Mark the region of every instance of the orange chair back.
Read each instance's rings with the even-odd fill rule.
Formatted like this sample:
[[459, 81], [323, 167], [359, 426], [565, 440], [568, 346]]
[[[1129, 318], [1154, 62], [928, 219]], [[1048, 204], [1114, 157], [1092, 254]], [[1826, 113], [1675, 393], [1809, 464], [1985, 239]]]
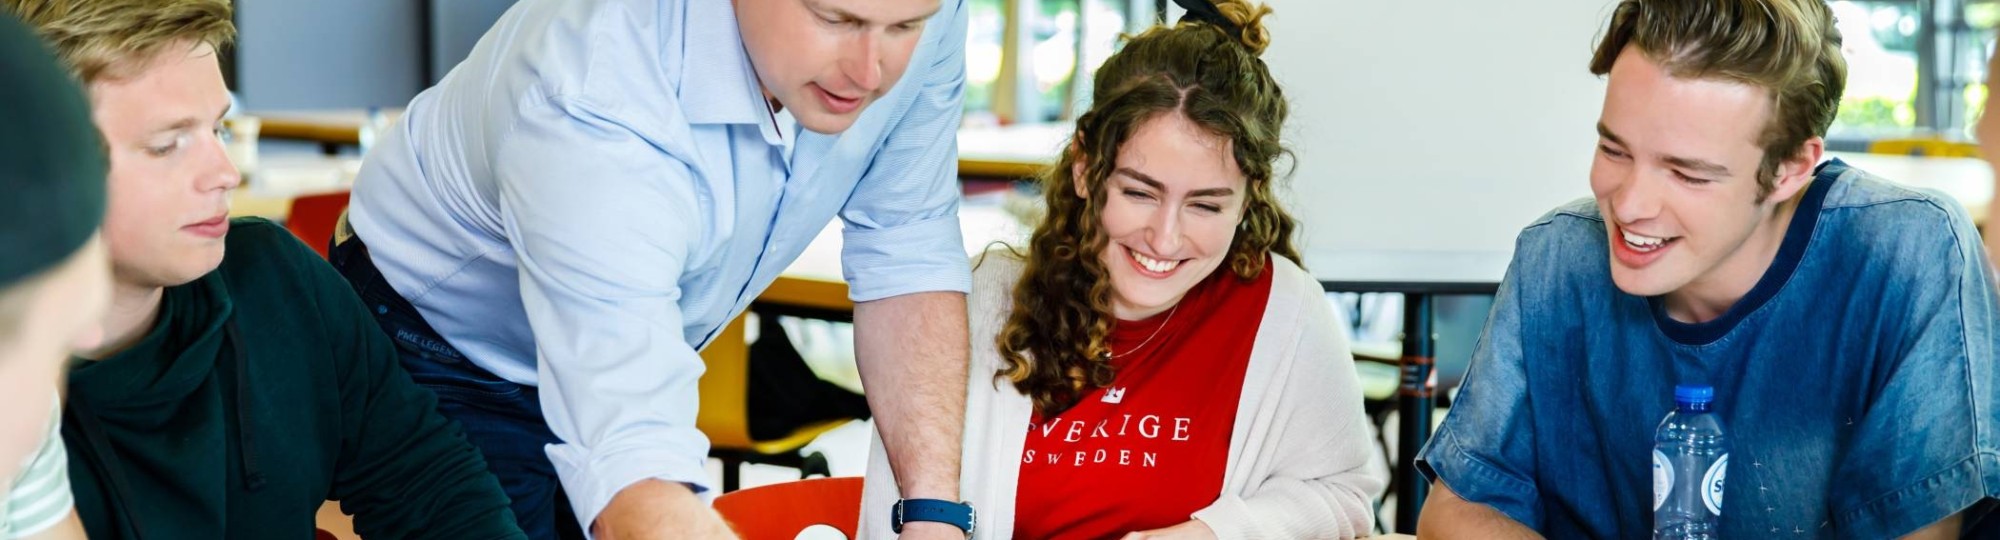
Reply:
[[323, 258], [327, 256], [327, 249], [340, 215], [348, 205], [351, 193], [345, 191], [305, 196], [293, 199], [286, 221], [286, 227], [309, 246]]
[[1877, 139], [1868, 146], [1868, 153], [1877, 154], [1887, 154], [1924, 157], [1949, 157], [1976, 158], [1980, 157], [1979, 148], [1975, 143], [1961, 142], [1930, 138], [1914, 138], [1910, 139]]
[[741, 490], [721, 495], [714, 502], [714, 507], [744, 540], [792, 540], [803, 530], [814, 525], [828, 525], [839, 530], [849, 538], [856, 538], [863, 487], [862, 477], [838, 477], [802, 480]]

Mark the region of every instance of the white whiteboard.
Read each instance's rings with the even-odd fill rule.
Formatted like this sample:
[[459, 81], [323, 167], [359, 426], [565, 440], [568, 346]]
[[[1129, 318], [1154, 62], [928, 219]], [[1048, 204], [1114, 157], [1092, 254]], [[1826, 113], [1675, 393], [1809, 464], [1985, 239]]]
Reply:
[[1287, 204], [1303, 220], [1306, 250], [1395, 249], [1509, 251], [1520, 228], [1557, 205], [1589, 195], [1588, 174], [1605, 83], [1587, 70], [1593, 47], [1614, 3], [1610, 0], [1536, 0], [1529, 2], [1478, 0], [1266, 0], [1276, 11], [1269, 20], [1274, 42], [1265, 55], [1294, 106], [1286, 136], [1298, 159]]

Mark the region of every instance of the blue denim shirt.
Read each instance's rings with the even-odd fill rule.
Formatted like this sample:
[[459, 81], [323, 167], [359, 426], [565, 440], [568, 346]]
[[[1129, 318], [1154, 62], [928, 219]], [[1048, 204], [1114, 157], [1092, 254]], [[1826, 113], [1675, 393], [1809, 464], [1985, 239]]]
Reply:
[[1959, 205], [1941, 196], [1888, 183], [1837, 161], [1822, 165], [1803, 199], [1771, 268], [1747, 295], [1720, 318], [1697, 325], [1668, 319], [1658, 298], [1635, 297], [1618, 290], [1610, 278], [1605, 225], [1593, 201], [1583, 200], [1557, 209], [1525, 229], [1454, 408], [1421, 454], [1418, 467], [1468, 501], [1485, 504], [1551, 537], [1647, 537], [1651, 526], [1650, 453], [1658, 423], [1671, 409], [1675, 383], [1710, 384], [1733, 443], [1721, 517], [1724, 538], [1887, 538], [1903, 535], [2000, 494], [2000, 392], [1994, 358], [2000, 308], [1977, 233]]

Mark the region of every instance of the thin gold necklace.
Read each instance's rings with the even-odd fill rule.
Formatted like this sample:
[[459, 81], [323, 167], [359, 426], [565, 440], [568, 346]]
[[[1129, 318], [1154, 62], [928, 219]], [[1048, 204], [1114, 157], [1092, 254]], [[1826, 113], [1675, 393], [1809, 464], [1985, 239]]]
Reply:
[[1124, 354], [1115, 354], [1109, 350], [1108, 345], [1105, 355], [1106, 359], [1113, 359], [1126, 357], [1142, 349], [1152, 341], [1171, 321], [1178, 308], [1178, 303], [1169, 311], [1169, 313], [1164, 321], [1144, 340], [1138, 345], [1129, 350]]

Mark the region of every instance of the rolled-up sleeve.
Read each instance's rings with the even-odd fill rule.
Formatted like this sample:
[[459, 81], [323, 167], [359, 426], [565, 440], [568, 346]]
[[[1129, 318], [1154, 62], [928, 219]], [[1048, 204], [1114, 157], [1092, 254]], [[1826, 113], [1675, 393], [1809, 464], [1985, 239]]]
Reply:
[[683, 483], [699, 492], [707, 489], [705, 466], [708, 441], [694, 425], [698, 408], [697, 384], [705, 366], [684, 336], [679, 279], [702, 234], [701, 201], [688, 166], [660, 150], [668, 144], [646, 138], [583, 102], [559, 97], [525, 105], [519, 122], [503, 144], [495, 167], [502, 216], [518, 265], [522, 300], [536, 342], [540, 400], [546, 422], [563, 443], [548, 447], [548, 454], [586, 531], [617, 491], [647, 478]]
[[1496, 294], [1494, 307], [1471, 360], [1470, 368], [1454, 404], [1439, 429], [1419, 453], [1416, 465], [1428, 479], [1439, 481], [1464, 500], [1488, 506], [1529, 528], [1539, 528], [1543, 517], [1534, 478], [1535, 466], [1533, 448], [1536, 435], [1526, 418], [1530, 399], [1522, 339], [1522, 310], [1519, 287], [1517, 258]]
[[969, 292], [971, 272], [957, 217], [958, 200], [956, 131], [962, 117], [966, 15], [964, 0], [947, 0], [943, 10], [926, 25], [923, 49], [932, 53], [914, 59], [906, 83], [916, 85], [907, 93], [891, 93], [892, 98], [910, 102], [906, 113], [893, 124], [881, 147], [840, 214], [844, 222], [842, 264], [852, 300], [861, 302], [920, 292], [945, 291]]
[[1902, 318], [1907, 321], [1896, 360], [1882, 373], [1876, 396], [1852, 432], [1851, 443], [1838, 454], [1829, 501], [1833, 512], [1834, 538], [1899, 538], [1961, 511], [1966, 524], [1997, 518], [1987, 515], [2000, 496], [2000, 415], [1995, 411], [2000, 399], [1995, 353], [2000, 344], [1994, 325], [2000, 318], [2000, 292], [1995, 292], [1994, 279], [1969, 218], [1950, 210], [1953, 235], [1932, 237], [1933, 250], [1922, 251], [1907, 247], [1906, 260], [1928, 261], [1897, 295], [1915, 309]]

